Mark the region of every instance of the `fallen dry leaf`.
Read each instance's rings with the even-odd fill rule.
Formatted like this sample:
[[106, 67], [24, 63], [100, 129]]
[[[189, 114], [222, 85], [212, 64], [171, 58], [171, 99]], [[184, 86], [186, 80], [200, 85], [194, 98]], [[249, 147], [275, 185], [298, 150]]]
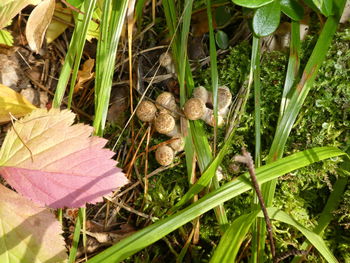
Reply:
[[16, 0], [10, 1], [6, 0], [3, 4], [3, 0], [1, 0], [0, 17], [0, 29], [1, 29], [7, 26], [10, 20], [15, 16], [24, 8], [29, 5], [36, 5], [42, 0]]
[[0, 173], [13, 188], [23, 195], [42, 205], [46, 205], [52, 208], [75, 207], [81, 207], [87, 203], [94, 203], [104, 200], [101, 198], [129, 182], [120, 169], [116, 167], [116, 161], [111, 159], [115, 152], [103, 148], [108, 140], [95, 136], [91, 136], [93, 130], [91, 126], [80, 124], [73, 125], [75, 114], [68, 110], [51, 109], [49, 112], [45, 109], [38, 109], [15, 123], [6, 136], [0, 152]]
[[25, 32], [29, 47], [35, 52], [38, 53], [42, 45], [44, 39], [45, 33], [52, 19], [54, 13], [55, 7], [55, 0], [44, 0], [36, 6], [33, 10], [29, 16], [26, 27], [26, 32]]
[[0, 123], [2, 123], [7, 122], [11, 120], [11, 115], [15, 116], [16, 117], [21, 117], [29, 113], [35, 109], [37, 108], [28, 101], [21, 95], [10, 88], [7, 87], [1, 84], [0, 85]]
[[51, 263], [66, 262], [67, 257], [64, 240], [61, 235], [62, 231], [59, 223], [51, 213], [47, 209], [37, 207], [34, 203], [0, 184], [0, 216], [1, 220], [0, 229], [1, 236], [0, 241], [0, 262], [4, 263], [17, 262], [27, 262], [38, 263], [42, 262]]
[[83, 89], [83, 84], [84, 84], [93, 78], [95, 73], [93, 72], [92, 71], [94, 66], [95, 60], [90, 58], [89, 59], [85, 61], [83, 65], [81, 70], [78, 71], [77, 80], [77, 82], [74, 88], [74, 93], [78, 92], [81, 89]]

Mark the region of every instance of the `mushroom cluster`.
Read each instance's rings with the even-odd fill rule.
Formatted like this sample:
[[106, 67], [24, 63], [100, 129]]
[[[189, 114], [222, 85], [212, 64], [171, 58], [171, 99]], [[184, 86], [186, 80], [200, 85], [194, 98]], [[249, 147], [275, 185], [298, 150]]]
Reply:
[[[206, 122], [209, 126], [214, 126], [214, 111], [206, 106], [213, 106], [213, 96], [211, 92], [207, 91], [204, 87], [200, 86], [200, 87], [194, 89], [193, 93], [193, 97], [186, 102], [184, 106], [184, 113], [187, 119], [196, 120], [200, 119]], [[217, 126], [221, 127], [224, 123], [224, 119], [228, 113], [229, 107], [232, 101], [232, 95], [228, 87], [224, 86], [220, 86], [218, 89], [218, 121]]]
[[[152, 122], [157, 132], [172, 138], [169, 145], [163, 145], [157, 148], [155, 155], [157, 162], [164, 167], [171, 164], [176, 154], [184, 150], [184, 139], [181, 133], [179, 124], [177, 122], [181, 111], [176, 102], [174, 95], [169, 92], [164, 92], [159, 95], [154, 103], [147, 100], [142, 101], [136, 111], [136, 114], [139, 119], [144, 122]], [[186, 102], [184, 106], [184, 113], [187, 119], [192, 120], [196, 120], [200, 119], [204, 121], [209, 125], [214, 126], [214, 115], [213, 110], [209, 108], [213, 103], [213, 98], [212, 93], [208, 91], [203, 87], [199, 87], [195, 89], [194, 88], [193, 97]], [[220, 128], [224, 123], [224, 119], [229, 109], [229, 107], [232, 101], [232, 95], [229, 89], [225, 86], [220, 86], [218, 89], [218, 122], [217, 124]]]
[[167, 136], [172, 138], [170, 144], [158, 147], [155, 154], [157, 162], [162, 166], [166, 166], [171, 164], [177, 152], [180, 152], [184, 150], [184, 138], [182, 137], [179, 125], [175, 121], [179, 119], [180, 110], [176, 103], [175, 97], [172, 93], [168, 92], [162, 92], [157, 98], [155, 103], [146, 100], [142, 101], [136, 111], [136, 114], [139, 119], [144, 122], [150, 122], [154, 123], [155, 130], [159, 133]]

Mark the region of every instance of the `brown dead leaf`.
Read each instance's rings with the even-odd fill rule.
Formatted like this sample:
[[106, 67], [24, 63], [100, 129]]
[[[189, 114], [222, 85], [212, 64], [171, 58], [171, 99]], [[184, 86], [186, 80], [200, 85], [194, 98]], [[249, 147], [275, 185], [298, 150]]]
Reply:
[[83, 89], [83, 84], [84, 84], [93, 78], [95, 74], [96, 73], [92, 72], [94, 65], [95, 60], [90, 58], [91, 59], [86, 60], [83, 65], [81, 70], [79, 70], [77, 78], [77, 82], [74, 88], [74, 93], [78, 92], [79, 90]]
[[30, 15], [27, 22], [26, 29], [26, 36], [29, 46], [34, 52], [38, 53], [42, 45], [44, 39], [45, 33], [52, 19], [54, 13], [55, 7], [55, 0], [44, 0], [36, 6]]

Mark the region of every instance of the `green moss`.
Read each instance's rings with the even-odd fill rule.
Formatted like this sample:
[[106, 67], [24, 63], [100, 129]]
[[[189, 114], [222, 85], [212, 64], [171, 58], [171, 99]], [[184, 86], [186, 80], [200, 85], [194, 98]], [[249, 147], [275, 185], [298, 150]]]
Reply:
[[[288, 140], [285, 151], [285, 155], [289, 155], [295, 152], [318, 146], [333, 146], [344, 149], [349, 138], [349, 111], [350, 103], [349, 99], [350, 89], [349, 83], [350, 75], [350, 63], [349, 32], [347, 31], [337, 33], [325, 60], [320, 69], [314, 85], [306, 100]], [[298, 170], [281, 178], [278, 183], [276, 192], [275, 205], [281, 208], [292, 215], [305, 226], [312, 228], [316, 223], [319, 215], [324, 207], [331, 190], [332, 184], [336, 178], [336, 170], [342, 159], [334, 158]], [[262, 119], [262, 138], [263, 156], [266, 156], [271, 145], [276, 127], [288, 60], [288, 55], [281, 52], [264, 53], [261, 65], [261, 85], [262, 103], [261, 107]], [[234, 95], [244, 81], [249, 69], [250, 46], [244, 43], [230, 49], [229, 55], [225, 58], [218, 60], [219, 82], [229, 86]], [[334, 221], [329, 227], [325, 237], [341, 262], [350, 258], [349, 236], [343, 235], [350, 223], [350, 193], [348, 189], [345, 193], [343, 202]], [[230, 158], [240, 151], [241, 146], [245, 144], [252, 153], [254, 146], [254, 136], [253, 101], [251, 96], [246, 109], [246, 114], [243, 118], [230, 152], [222, 164], [226, 175], [229, 171], [228, 167]], [[304, 239], [301, 233], [282, 224], [275, 224], [278, 233], [279, 247], [284, 248], [291, 244], [297, 245], [302, 243]], [[226, 207], [230, 218], [234, 218], [248, 211], [250, 207], [251, 194], [246, 194], [227, 202]], [[310, 55], [317, 38], [310, 37], [303, 43], [302, 70]], [[216, 235], [209, 229], [215, 229], [216, 221], [207, 219], [203, 224], [202, 238], [207, 240]], [[196, 83], [210, 89], [210, 70], [208, 69], [199, 73], [196, 77]], [[309, 255], [308, 262], [320, 262], [321, 258], [317, 253]], [[213, 135], [212, 130], [208, 127], [207, 132], [208, 136]], [[219, 138], [223, 139], [223, 134], [219, 133]], [[341, 240], [335, 236], [342, 236]], [[227, 177], [232, 180], [232, 175]]]

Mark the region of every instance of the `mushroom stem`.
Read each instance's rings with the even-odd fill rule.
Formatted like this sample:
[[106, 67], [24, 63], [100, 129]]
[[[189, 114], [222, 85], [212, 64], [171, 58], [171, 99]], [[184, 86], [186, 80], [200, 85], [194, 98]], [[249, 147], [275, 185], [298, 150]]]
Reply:
[[175, 67], [173, 63], [172, 58], [169, 52], [164, 52], [166, 53], [161, 54], [159, 58], [160, 65], [166, 68], [167, 72], [167, 73], [174, 74], [175, 74]]

